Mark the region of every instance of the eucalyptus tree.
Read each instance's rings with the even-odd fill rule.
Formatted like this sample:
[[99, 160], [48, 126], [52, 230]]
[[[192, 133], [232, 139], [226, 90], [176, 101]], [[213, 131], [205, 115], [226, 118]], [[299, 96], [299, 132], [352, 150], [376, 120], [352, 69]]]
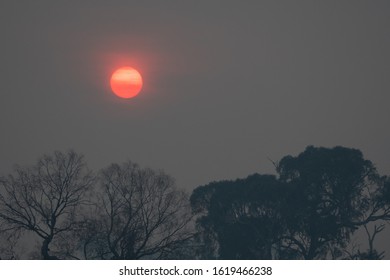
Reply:
[[[197, 216], [198, 237], [204, 245], [201, 258], [235, 259], [310, 259], [345, 258], [347, 247], [358, 228], [366, 228], [371, 223], [390, 220], [390, 182], [388, 178], [380, 176], [372, 162], [365, 159], [360, 150], [342, 147], [326, 148], [309, 146], [297, 156], [284, 156], [276, 165], [277, 176], [255, 174], [241, 180], [213, 182], [197, 188], [192, 192], [191, 201], [193, 209]], [[371, 255], [375, 255], [372, 241], [379, 232], [377, 232], [370, 237]]]
[[285, 187], [272, 175], [263, 175], [255, 174], [239, 180], [215, 182], [196, 188], [191, 197], [192, 207], [197, 216], [198, 238], [202, 240], [204, 245], [201, 258], [212, 259], [271, 259], [279, 245], [285, 226], [281, 213], [283, 206], [285, 194]]
[[292, 186], [296, 197], [295, 206], [286, 218], [290, 223], [285, 239], [303, 259], [330, 258], [336, 258], [341, 256], [344, 249], [348, 244], [352, 235], [358, 228], [366, 225], [371, 222], [389, 219], [390, 207], [384, 196], [386, 189], [385, 181], [378, 173], [372, 162], [364, 158], [360, 150], [342, 147], [327, 148], [310, 146], [296, 157], [286, 156], [278, 163], [277, 170], [280, 176], [279, 180]]

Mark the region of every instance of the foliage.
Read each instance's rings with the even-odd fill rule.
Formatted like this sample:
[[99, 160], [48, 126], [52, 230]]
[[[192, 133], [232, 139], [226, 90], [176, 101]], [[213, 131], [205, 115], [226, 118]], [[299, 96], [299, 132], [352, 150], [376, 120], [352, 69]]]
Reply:
[[204, 253], [206, 258], [233, 259], [257, 259], [261, 258], [306, 259], [341, 258], [353, 233], [360, 227], [372, 222], [389, 219], [389, 186], [388, 179], [379, 177], [373, 164], [364, 158], [359, 150], [340, 147], [330, 148], [317, 148], [310, 146], [296, 157], [286, 155], [277, 165], [278, 177], [256, 174], [242, 180], [215, 182], [195, 189], [191, 198], [193, 210], [198, 216], [197, 224], [202, 233], [200, 237], [209, 251]]

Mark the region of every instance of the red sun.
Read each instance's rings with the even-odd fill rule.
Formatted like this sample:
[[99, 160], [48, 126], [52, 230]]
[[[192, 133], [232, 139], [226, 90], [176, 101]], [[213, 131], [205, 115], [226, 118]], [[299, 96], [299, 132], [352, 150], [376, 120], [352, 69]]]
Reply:
[[110, 82], [111, 88], [114, 93], [119, 97], [124, 98], [132, 98], [136, 96], [140, 91], [143, 85], [143, 81], [141, 76], [139, 72], [133, 68], [129, 67], [123, 67], [118, 69], [112, 74]]

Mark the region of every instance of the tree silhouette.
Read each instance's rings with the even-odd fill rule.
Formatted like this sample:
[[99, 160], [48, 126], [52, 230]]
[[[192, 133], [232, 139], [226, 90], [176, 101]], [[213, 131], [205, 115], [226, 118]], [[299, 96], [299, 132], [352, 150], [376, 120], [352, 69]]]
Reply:
[[[390, 190], [388, 178], [379, 176], [373, 164], [364, 158], [359, 150], [340, 147], [330, 148], [317, 148], [310, 146], [296, 157], [286, 156], [276, 165], [279, 178], [269, 175], [253, 175], [241, 180], [216, 182], [196, 188], [190, 198], [194, 212], [198, 215], [197, 223], [200, 232], [198, 236], [205, 245], [203, 258], [238, 259], [311, 259], [342, 258], [351, 237], [359, 227], [363, 227], [372, 222], [389, 219], [390, 210], [389, 205]], [[374, 250], [371, 246], [371, 255], [374, 255]]]
[[[11, 259], [26, 257], [18, 245], [19, 240], [25, 238], [28, 232], [39, 241], [39, 254], [34, 250], [34, 258], [53, 259], [250, 259], [382, 259], [385, 253], [375, 248], [374, 241], [390, 219], [390, 178], [379, 175], [375, 167], [359, 150], [342, 147], [326, 148], [309, 146], [297, 156], [286, 156], [274, 164], [278, 175], [264, 175], [256, 174], [238, 180], [213, 182], [195, 189], [189, 199], [186, 193], [177, 188], [173, 179], [163, 172], [141, 167], [130, 161], [123, 164], [112, 164], [94, 176], [88, 169], [82, 156], [72, 151], [65, 153], [58, 152], [41, 157], [33, 167], [16, 167], [13, 173], [0, 179], [0, 256]], [[368, 251], [360, 246], [355, 247], [354, 238], [359, 229], [367, 234]]]
[[112, 259], [130, 259], [153, 258], [158, 259], [163, 258], [183, 242], [190, 238], [193, 233], [190, 229], [192, 216], [187, 196], [177, 189], [172, 178], [161, 171], [157, 172], [147, 168], [143, 169], [131, 162], [127, 162], [121, 165], [114, 164], [101, 171], [99, 179], [100, 183], [97, 198], [95, 218], [91, 219], [91, 229], [85, 236], [90, 236], [85, 240], [90, 243], [83, 247], [87, 258]]
[[289, 216], [286, 220], [290, 221], [286, 237], [303, 259], [327, 258], [331, 248], [340, 252], [348, 243], [351, 236], [358, 227], [380, 219], [386, 219], [389, 213], [388, 207], [379, 202], [378, 198], [383, 188], [383, 184], [373, 164], [369, 161], [364, 159], [360, 150], [341, 147], [329, 148], [317, 148], [310, 146], [296, 157], [286, 156], [280, 162], [277, 169], [281, 181], [292, 185], [300, 198], [299, 203], [295, 203], [295, 211], [289, 212], [294, 216]]
[[77, 223], [79, 210], [85, 200], [85, 195], [93, 181], [92, 173], [87, 170], [86, 165], [82, 156], [72, 151], [65, 154], [60, 152], [56, 152], [52, 155], [45, 155], [31, 168], [26, 168], [16, 167], [14, 174], [2, 179], [0, 185], [0, 217], [4, 231], [16, 231], [20, 230], [32, 232], [42, 240], [41, 247], [41, 255], [43, 259], [57, 259], [58, 257], [51, 254], [50, 245], [55, 238], [72, 230], [72, 227]]
[[192, 207], [199, 217], [197, 222], [201, 232], [200, 238], [205, 242], [205, 247], [204, 258], [233, 259], [268, 259], [272, 258], [273, 248], [280, 240], [284, 225], [281, 219], [280, 211], [283, 200], [283, 193], [284, 189], [281, 183], [277, 181], [276, 177], [271, 175], [262, 175], [256, 174], [244, 179], [229, 181], [215, 182], [195, 189], [191, 197]]

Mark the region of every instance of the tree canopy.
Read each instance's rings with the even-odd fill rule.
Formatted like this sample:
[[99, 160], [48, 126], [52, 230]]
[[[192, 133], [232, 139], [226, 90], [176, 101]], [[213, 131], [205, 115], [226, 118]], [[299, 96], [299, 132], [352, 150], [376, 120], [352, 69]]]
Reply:
[[[379, 174], [373, 163], [365, 158], [360, 150], [343, 147], [328, 148], [308, 146], [304, 151], [296, 156], [287, 155], [275, 164], [276, 175], [254, 173], [243, 179], [217, 181], [195, 188], [190, 196], [176, 185], [175, 180], [163, 171], [144, 168], [130, 161], [120, 164], [114, 163], [97, 172], [90, 171], [83, 156], [72, 151], [66, 153], [58, 152], [41, 157], [35, 164], [29, 167], [17, 166], [11, 174], [0, 178], [0, 258], [26, 258], [19, 246], [21, 240], [28, 238], [37, 243], [38, 248], [29, 257], [45, 259], [296, 259], [380, 259], [386, 257], [384, 250], [375, 247], [377, 236], [383, 233], [390, 218], [390, 178]], [[359, 244], [355, 244], [355, 235], [360, 234]]]
[[340, 258], [345, 256], [345, 251], [350, 242], [352, 236], [360, 227], [379, 220], [385, 221], [389, 219], [388, 178], [380, 176], [372, 163], [364, 158], [359, 150], [342, 147], [326, 148], [309, 146], [298, 156], [284, 156], [276, 166], [277, 176], [256, 174], [240, 180], [215, 182], [196, 188], [191, 197], [192, 207], [199, 217], [197, 223], [202, 232], [199, 236], [213, 250], [205, 255], [223, 259], [252, 259], [257, 258], [308, 259]]

